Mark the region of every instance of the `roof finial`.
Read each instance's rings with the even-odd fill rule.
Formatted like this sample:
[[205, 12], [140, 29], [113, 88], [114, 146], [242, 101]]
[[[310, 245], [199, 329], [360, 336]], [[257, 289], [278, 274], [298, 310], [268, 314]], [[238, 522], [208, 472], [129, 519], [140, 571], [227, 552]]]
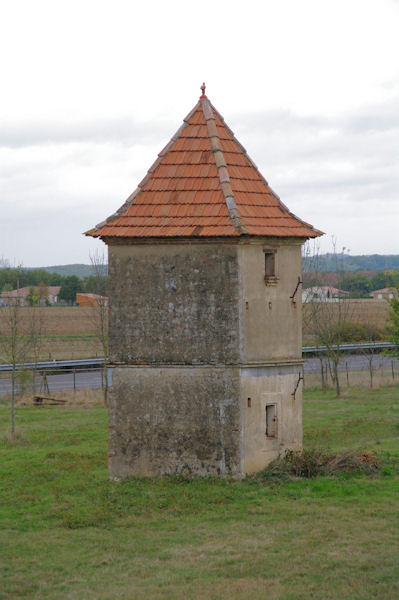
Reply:
[[205, 96], [205, 91], [206, 87], [204, 82], [200, 88], [202, 91], [202, 96]]

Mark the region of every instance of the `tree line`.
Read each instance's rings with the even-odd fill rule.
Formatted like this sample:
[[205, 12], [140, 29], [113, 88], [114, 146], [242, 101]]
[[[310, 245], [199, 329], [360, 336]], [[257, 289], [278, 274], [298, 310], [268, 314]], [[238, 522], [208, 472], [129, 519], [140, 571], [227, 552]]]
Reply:
[[101, 275], [95, 274], [81, 279], [75, 275], [63, 276], [54, 272], [52, 273], [44, 269], [26, 269], [22, 267], [4, 267], [0, 269], [0, 292], [9, 291], [24, 287], [57, 286], [61, 287], [59, 299], [68, 302], [74, 302], [76, 297], [76, 293], [93, 293], [102, 295], [106, 295], [107, 281], [107, 275]]
[[349, 292], [351, 298], [368, 298], [370, 293], [375, 290], [399, 286], [399, 270], [384, 270], [380, 271], [363, 271], [354, 273], [330, 272], [318, 272], [312, 271], [304, 273], [303, 278], [304, 288], [315, 286], [329, 285]]
[[[321, 271], [336, 271], [337, 259], [345, 272], [371, 271], [399, 270], [399, 254], [393, 255], [349, 255], [344, 248], [342, 252], [337, 252], [334, 250], [325, 254], [320, 254], [318, 259]], [[313, 263], [313, 256], [304, 256], [303, 261], [303, 271], [309, 270], [309, 264]]]
[[382, 271], [379, 271], [374, 274], [361, 272], [350, 275], [346, 274], [342, 279], [340, 283], [341, 289], [349, 291], [353, 297], [359, 297], [366, 296], [372, 291], [384, 288], [397, 287], [399, 284], [399, 270], [386, 270]]

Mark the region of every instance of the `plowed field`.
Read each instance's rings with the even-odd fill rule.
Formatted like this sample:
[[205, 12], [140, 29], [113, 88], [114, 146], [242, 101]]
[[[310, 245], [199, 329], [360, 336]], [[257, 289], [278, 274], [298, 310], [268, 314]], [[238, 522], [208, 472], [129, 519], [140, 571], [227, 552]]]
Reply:
[[[96, 335], [98, 328], [98, 314], [96, 308], [88, 307], [43, 307], [32, 309], [27, 307], [18, 309], [18, 318], [20, 322], [20, 330], [27, 336], [33, 327], [42, 334], [38, 337], [39, 353], [39, 358], [43, 360], [50, 359], [73, 359], [97, 356], [102, 356], [102, 349]], [[7, 322], [10, 312], [5, 308], [0, 308], [0, 334], [8, 335], [9, 326]], [[29, 356], [26, 360], [30, 360], [33, 356]], [[7, 354], [3, 350], [3, 355]]]

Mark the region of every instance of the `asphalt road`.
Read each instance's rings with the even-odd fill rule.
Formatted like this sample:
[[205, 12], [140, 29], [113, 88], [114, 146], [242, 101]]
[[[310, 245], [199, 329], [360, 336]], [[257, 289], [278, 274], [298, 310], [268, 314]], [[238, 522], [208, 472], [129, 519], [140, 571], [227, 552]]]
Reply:
[[[97, 389], [101, 388], [101, 371], [92, 370], [87, 372], [75, 372], [75, 384], [73, 373], [67, 372], [55, 375], [47, 375], [47, 379], [50, 392], [65, 390], [74, 390], [74, 384], [76, 389]], [[0, 379], [0, 394], [9, 394], [11, 391], [11, 379]], [[41, 378], [37, 377], [37, 392], [39, 392], [41, 382]]]
[[[50, 393], [55, 391], [66, 390], [81, 389], [97, 389], [101, 388], [101, 371], [93, 369], [87, 372], [80, 371], [75, 373], [75, 382], [73, 373], [66, 372], [61, 374], [47, 376]], [[349, 355], [344, 357], [340, 362], [339, 369], [344, 372], [347, 368], [350, 371], [360, 371], [369, 369], [369, 355]], [[393, 364], [399, 380], [399, 360], [395, 358], [390, 358], [377, 353], [372, 358], [372, 362], [374, 369], [391, 369]], [[310, 358], [304, 362], [304, 373], [320, 372], [320, 358]], [[11, 380], [3, 377], [0, 381], [0, 394], [9, 394], [11, 391]], [[40, 383], [40, 377], [38, 381], [37, 391], [39, 391]], [[110, 380], [112, 377], [112, 369], [110, 374]]]
[[[347, 369], [350, 371], [360, 371], [369, 369], [370, 359], [372, 360], [372, 365], [374, 369], [391, 369], [393, 361], [395, 370], [399, 370], [399, 360], [395, 358], [392, 358], [379, 354], [373, 355], [349, 355], [345, 356], [340, 360], [339, 367], [339, 371], [344, 371]], [[305, 373], [320, 372], [320, 358], [311, 358], [306, 360], [304, 367]]]

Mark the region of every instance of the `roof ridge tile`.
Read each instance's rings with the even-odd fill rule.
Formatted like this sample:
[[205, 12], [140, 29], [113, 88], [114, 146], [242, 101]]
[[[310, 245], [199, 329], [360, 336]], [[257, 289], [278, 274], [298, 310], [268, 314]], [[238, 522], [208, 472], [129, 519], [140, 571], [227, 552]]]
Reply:
[[[212, 110], [212, 106], [209, 100], [205, 97], [201, 97], [200, 101], [207, 126], [209, 139], [211, 140], [215, 162], [218, 170], [221, 187], [233, 226], [241, 234], [246, 234], [247, 230], [242, 223], [237, 206], [234, 199], [234, 195], [230, 183], [230, 179], [227, 166], [220, 143], [220, 139], [217, 131], [215, 118]], [[219, 153], [219, 158], [217, 161], [214, 154]]]

